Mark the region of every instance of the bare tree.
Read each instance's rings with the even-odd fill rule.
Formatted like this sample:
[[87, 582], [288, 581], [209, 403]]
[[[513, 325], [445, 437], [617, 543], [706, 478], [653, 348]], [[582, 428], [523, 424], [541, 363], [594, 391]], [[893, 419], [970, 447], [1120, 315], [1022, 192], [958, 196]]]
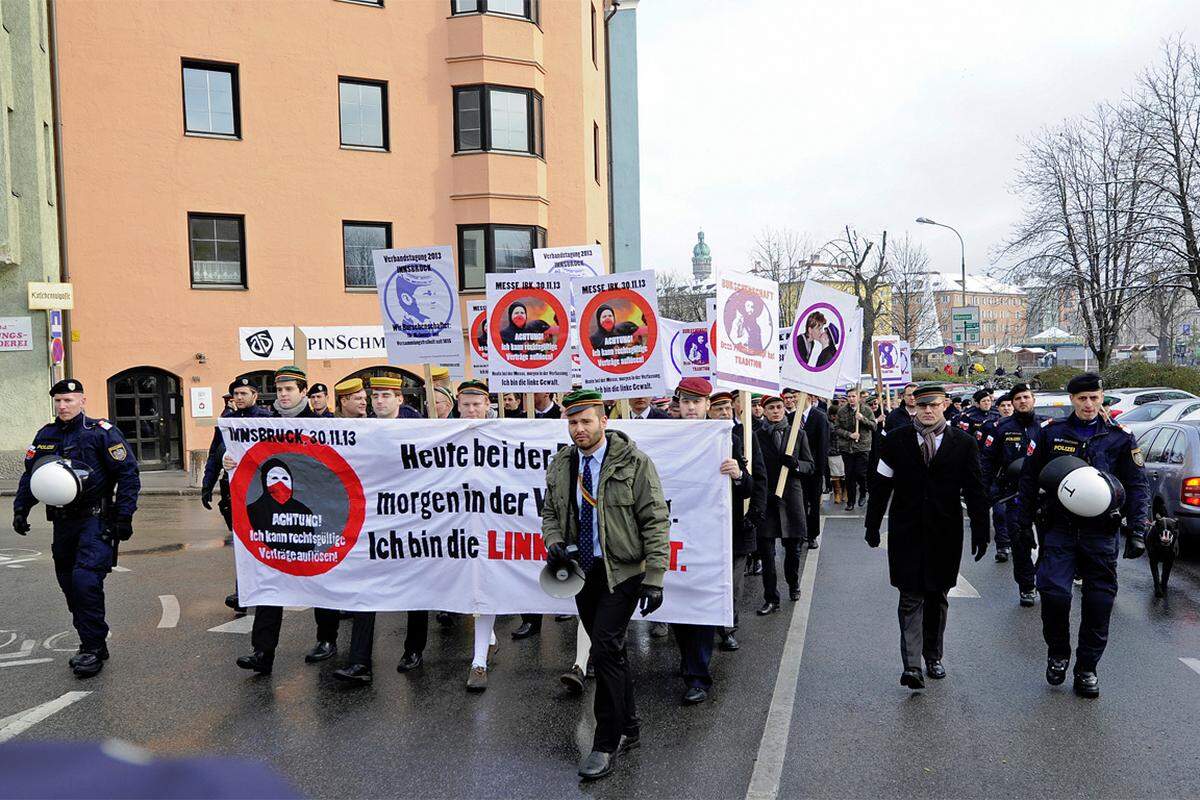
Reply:
[[1144, 183], [1148, 168], [1149, 141], [1142, 116], [1136, 109], [1118, 110], [1101, 105], [1090, 115], [1046, 130], [1027, 143], [1015, 187], [1025, 202], [1025, 211], [1002, 253], [1021, 257], [1011, 272], [1021, 282], [1034, 282], [1072, 290], [1086, 344], [1095, 352], [1102, 368], [1107, 366], [1126, 319], [1144, 288], [1143, 264], [1154, 255], [1154, 234], [1149, 215], [1153, 195]]
[[865, 363], [871, 346], [870, 341], [875, 334], [877, 323], [885, 319], [889, 311], [886, 299], [890, 273], [887, 232], [883, 230], [877, 247], [875, 241], [862, 235], [847, 225], [845, 229], [845, 237], [829, 243], [823, 248], [832, 254], [831, 263], [822, 266], [830, 282], [841, 285], [837, 287], [857, 297], [863, 310], [863, 344], [861, 357]]
[[929, 256], [923, 246], [910, 240], [907, 235], [893, 246], [890, 267], [891, 299], [890, 317], [893, 329], [900, 338], [909, 342], [913, 349], [938, 346], [929, 342], [940, 341], [940, 327], [936, 305], [930, 286]]
[[752, 264], [751, 272], [756, 275], [777, 282], [780, 288], [779, 296], [781, 325], [790, 325], [794, 319], [802, 285], [808, 276], [811, 255], [814, 251], [811, 238], [792, 229], [766, 227], [757, 235], [750, 253]]
[[702, 286], [673, 272], [657, 271], [656, 276], [656, 289], [659, 311], [664, 316], [670, 319], [687, 322], [705, 321], [707, 311], [707, 299], [710, 295]]
[[1180, 332], [1182, 323], [1196, 306], [1191, 294], [1187, 290], [1177, 286], [1171, 286], [1169, 275], [1178, 274], [1179, 270], [1160, 269], [1151, 272], [1145, 282], [1154, 289], [1145, 293], [1132, 315], [1133, 327], [1130, 338], [1133, 342], [1141, 339], [1137, 334], [1144, 333], [1154, 338], [1158, 347], [1158, 359], [1160, 363], [1173, 364], [1176, 337]]

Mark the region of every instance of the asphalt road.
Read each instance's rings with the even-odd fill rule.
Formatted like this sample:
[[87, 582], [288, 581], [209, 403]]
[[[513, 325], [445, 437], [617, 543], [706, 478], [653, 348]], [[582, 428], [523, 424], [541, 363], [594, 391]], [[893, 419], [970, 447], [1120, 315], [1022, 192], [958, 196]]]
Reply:
[[[1200, 747], [1193, 733], [1200, 673], [1200, 572], [1193, 560], [1177, 567], [1169, 603], [1152, 599], [1147, 561], [1123, 562], [1109, 650], [1100, 666], [1103, 697], [1091, 702], [1046, 685], [1038, 611], [1018, 608], [1009, 565], [964, 563], [960, 596], [951, 599], [944, 660], [950, 677], [916, 694], [901, 688], [894, 591], [886, 582], [886, 553], [863, 545], [861, 519], [834, 515], [826, 520], [822, 548], [805, 564], [806, 595], [774, 616], [756, 617], [761, 587], [749, 578], [741, 607], [740, 652], [714, 655], [715, 692], [705, 705], [683, 708], [673, 639], [651, 639], [644, 624], [633, 625], [631, 646], [643, 726], [643, 747], [622, 759], [612, 778], [581, 786], [574, 770], [591, 737], [590, 693], [575, 699], [562, 692], [556, 677], [574, 658], [574, 624], [546, 618], [540, 637], [514, 643], [508, 635], [520, 620], [505, 617], [496, 625], [501, 647], [487, 693], [469, 696], [464, 689], [472, 636], [468, 618], [446, 628], [433, 624], [424, 668], [415, 674], [396, 674], [405, 627], [402, 613], [379, 616], [374, 685], [347, 688], [331, 678], [345, 656], [312, 667], [301, 660], [314, 635], [310, 611], [288, 612], [273, 676], [257, 677], [236, 668], [234, 658], [249, 651], [249, 636], [221, 602], [232, 583], [232, 558], [218, 514], [201, 510], [195, 498], [144, 498], [133, 539], [108, 583], [111, 661], [99, 677], [79, 682], [65, 666], [77, 643], [49, 561], [49, 529], [43, 522], [24, 540], [7, 533], [0, 549], [0, 740], [10, 737], [14, 716], [74, 692], [89, 692], [18, 734], [23, 739], [124, 739], [163, 755], [226, 755], [268, 762], [306, 796], [729, 798], [756, 797], [1194, 797]], [[349, 621], [345, 622], [340, 645], [349, 648]]]

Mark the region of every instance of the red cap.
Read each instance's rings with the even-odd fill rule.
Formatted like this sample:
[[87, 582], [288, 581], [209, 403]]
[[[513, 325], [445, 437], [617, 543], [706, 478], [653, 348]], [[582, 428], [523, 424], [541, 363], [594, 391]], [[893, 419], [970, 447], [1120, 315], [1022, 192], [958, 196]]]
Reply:
[[676, 393], [678, 395], [687, 394], [706, 398], [713, 393], [713, 388], [710, 382], [706, 379], [692, 376], [682, 379], [678, 385]]

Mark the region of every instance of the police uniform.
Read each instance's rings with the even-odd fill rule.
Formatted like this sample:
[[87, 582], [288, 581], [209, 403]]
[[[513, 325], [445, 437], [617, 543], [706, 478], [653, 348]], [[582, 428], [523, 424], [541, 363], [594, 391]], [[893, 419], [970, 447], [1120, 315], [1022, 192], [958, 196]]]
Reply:
[[[987, 423], [999, 420], [999, 413], [993, 409], [986, 411], [975, 405], [961, 413], [954, 422], [959, 428], [971, 435], [978, 445], [982, 447], [983, 435], [983, 428]], [[988, 390], [979, 390], [971, 397], [976, 404], [983, 398], [992, 395]]]
[[[1015, 412], [1008, 417], [1000, 420], [985, 433], [981, 458], [985, 480], [989, 487], [990, 497], [994, 505], [993, 519], [996, 524], [996, 541], [999, 548], [1002, 534], [1011, 551], [1014, 579], [1018, 585], [1021, 605], [1032, 606], [1035, 601], [1035, 571], [1033, 563], [1031, 542], [1025, 541], [1019, 534], [1018, 505], [1016, 496], [1017, 480], [1008, 475], [1010, 464], [1025, 456], [1029, 443], [1033, 441], [1046, 417], [1030, 412], [1026, 415]], [[1022, 391], [1028, 391], [1028, 387], [1018, 385]]]
[[[38, 501], [30, 489], [30, 479], [35, 465], [42, 456], [61, 456], [91, 471], [77, 500], [63, 507], [47, 507], [47, 517], [53, 524], [52, 553], [57, 581], [66, 599], [80, 642], [79, 653], [70, 662], [77, 676], [86, 677], [99, 673], [108, 654], [106, 644], [109, 628], [105, 620], [104, 578], [116, 563], [118, 543], [132, 536], [132, 517], [136, 510], [140, 483], [137, 461], [119, 430], [106, 420], [91, 418], [81, 412], [67, 422], [56, 420], [40, 429], [26, 454], [24, 472], [20, 479], [14, 504], [14, 529], [22, 535], [28, 531], [27, 514]], [[57, 382], [50, 391], [51, 396], [84, 392], [81, 382], [69, 379]]]
[[[321, 383], [314, 383], [309, 387], [308, 396], [319, 393], [326, 395], [328, 400], [329, 393], [327, 386]], [[331, 418], [335, 416], [334, 412], [327, 406], [325, 410], [320, 412], [313, 411], [314, 416], [320, 418]], [[310, 405], [311, 408], [311, 400]]]
[[[1082, 695], [1095, 698], [1099, 693], [1095, 670], [1106, 645], [1111, 613], [1117, 591], [1117, 565], [1120, 521], [1108, 516], [1085, 518], [1070, 514], [1055, 498], [1048, 497], [1041, 504], [1038, 528], [1041, 546], [1035, 583], [1042, 599], [1043, 634], [1048, 647], [1047, 680], [1053, 684], [1062, 683], [1070, 658], [1070, 609], [1073, 578], [1077, 572], [1083, 579], [1080, 626], [1076, 653], [1075, 690]], [[1122, 512], [1131, 538], [1125, 556], [1139, 556], [1148, 524], [1149, 496], [1142, 455], [1133, 433], [1099, 415], [1089, 423], [1072, 414], [1062, 420], [1043, 420], [1027, 448], [1016, 501], [1021, 535], [1030, 540], [1038, 504], [1039, 473], [1051, 460], [1069, 454], [1120, 480], [1126, 494]], [[1100, 376], [1087, 374], [1075, 377], [1068, 385], [1069, 394], [1100, 390]]]

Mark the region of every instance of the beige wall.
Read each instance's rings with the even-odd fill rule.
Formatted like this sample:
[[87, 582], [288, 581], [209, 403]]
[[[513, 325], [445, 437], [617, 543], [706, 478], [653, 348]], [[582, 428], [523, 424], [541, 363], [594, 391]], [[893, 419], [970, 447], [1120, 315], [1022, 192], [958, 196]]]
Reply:
[[[129, 366], [152, 365], [179, 376], [185, 401], [190, 386], [212, 386], [217, 397], [233, 375], [268, 365], [239, 361], [237, 326], [379, 324], [376, 296], [343, 288], [341, 220], [391, 221], [395, 247], [450, 243], [457, 253], [456, 224], [490, 222], [544, 226], [551, 246], [608, 241], [606, 188], [593, 181], [592, 125], [604, 122], [603, 69], [592, 65], [588, 0], [543, 0], [541, 27], [521, 19], [475, 15], [450, 18], [450, 0], [390, 0], [384, 8], [333, 0], [207, 0], [201, 4], [136, 0], [71, 0], [57, 4], [70, 266], [77, 296], [75, 374], [88, 385], [92, 413], [106, 414], [105, 382]], [[521, 155], [453, 154], [452, 86], [482, 81], [535, 88], [545, 97], [545, 159]], [[239, 64], [241, 141], [184, 136], [180, 70], [182, 57]], [[248, 290], [192, 289], [189, 275], [187, 211], [244, 214]], [[390, 153], [364, 152], [339, 148], [338, 76], [388, 81]], [[375, 361], [310, 362], [311, 379], [329, 382]], [[206, 447], [211, 430], [185, 416], [184, 449]]]

